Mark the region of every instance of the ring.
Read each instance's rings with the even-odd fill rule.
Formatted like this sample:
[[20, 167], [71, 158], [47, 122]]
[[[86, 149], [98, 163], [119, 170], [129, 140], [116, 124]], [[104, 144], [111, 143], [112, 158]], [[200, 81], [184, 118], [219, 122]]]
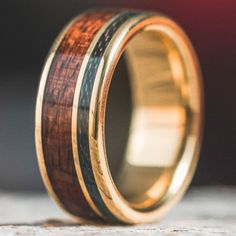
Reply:
[[[181, 28], [173, 21], [167, 17], [160, 14], [136, 11], [112, 10], [108, 9], [85, 12], [70, 22], [63, 30], [55, 42], [47, 58], [41, 77], [37, 98], [35, 132], [37, 154], [40, 170], [48, 192], [60, 206], [73, 216], [88, 219], [96, 219], [101, 218], [111, 222], [120, 222], [132, 224], [149, 222], [159, 218], [175, 203], [180, 199], [191, 181], [197, 163], [201, 140], [203, 101], [201, 75], [197, 58], [194, 50], [189, 40]], [[128, 139], [124, 153], [124, 158], [120, 160], [118, 173], [114, 174], [109, 164], [113, 154], [108, 155], [106, 143], [106, 115], [110, 89], [117, 66], [123, 57], [128, 71], [131, 97], [132, 99], [131, 116]], [[117, 99], [122, 97], [122, 92]], [[111, 138], [116, 139], [116, 134]]]

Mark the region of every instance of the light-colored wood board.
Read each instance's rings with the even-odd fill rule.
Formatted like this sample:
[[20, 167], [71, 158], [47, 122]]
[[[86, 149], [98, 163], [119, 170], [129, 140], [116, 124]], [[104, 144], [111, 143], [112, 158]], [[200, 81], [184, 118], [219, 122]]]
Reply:
[[58, 235], [110, 235], [114, 236], [123, 235], [185, 235], [236, 235], [236, 188], [230, 187], [221, 187], [204, 187], [191, 189], [181, 202], [169, 212], [165, 218], [158, 222], [150, 224], [131, 226], [121, 226], [103, 225], [91, 222], [75, 222], [66, 214], [57, 207], [49, 198], [46, 194], [26, 193], [12, 193], [0, 191], [0, 235]]

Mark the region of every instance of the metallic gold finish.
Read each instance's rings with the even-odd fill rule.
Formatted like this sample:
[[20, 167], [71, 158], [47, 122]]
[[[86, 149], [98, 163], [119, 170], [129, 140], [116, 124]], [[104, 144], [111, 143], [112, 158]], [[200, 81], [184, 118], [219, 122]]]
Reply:
[[[89, 46], [82, 62], [78, 64], [79, 72], [73, 96], [71, 123], [71, 143], [73, 151], [73, 158], [78, 180], [87, 203], [98, 216], [111, 222], [140, 223], [149, 222], [159, 218], [175, 203], [180, 199], [191, 181], [197, 163], [201, 140], [203, 100], [200, 69], [195, 53], [188, 38], [178, 25], [167, 17], [158, 14], [137, 12], [114, 12], [114, 16], [102, 25], [91, 41], [86, 42]], [[131, 124], [124, 162], [117, 178], [112, 177], [107, 159], [113, 157], [107, 157], [105, 138], [105, 125], [106, 107], [109, 90], [115, 68], [122, 54], [125, 56], [130, 78], [133, 104]], [[42, 77], [38, 96], [36, 114], [36, 146], [41, 172], [50, 194], [63, 206], [65, 203], [59, 201], [47, 176], [47, 170], [44, 164], [45, 159], [41, 134], [41, 125], [43, 93], [52, 60], [55, 56], [53, 52], [48, 59]]]
[[[90, 150], [93, 169], [98, 187], [104, 200], [111, 211], [120, 219], [125, 222], [134, 223], [147, 222], [158, 218], [180, 198], [187, 187], [195, 169], [200, 144], [202, 91], [201, 90], [201, 78], [194, 52], [186, 36], [176, 24], [162, 16], [157, 16], [146, 20], [134, 27], [134, 20], [124, 25], [113, 39], [103, 58], [102, 67], [96, 77], [96, 82], [90, 107]], [[112, 76], [113, 69], [119, 57], [126, 47], [130, 64], [129, 69], [135, 66], [131, 64], [137, 55], [131, 54], [143, 49], [143, 53], [155, 53], [156, 48], [149, 48], [149, 52], [144, 51], [145, 41], [133, 47], [125, 44], [141, 27], [153, 33], [157, 33], [168, 51], [165, 59], [165, 53], [159, 53], [164, 56], [158, 57], [159, 62], [148, 64], [152, 60], [148, 57], [140, 60], [131, 73], [133, 88], [134, 101], [132, 130], [127, 150], [127, 159], [135, 165], [164, 166], [153, 170], [162, 172], [159, 179], [152, 171], [153, 176], [143, 177], [141, 172], [136, 175], [129, 174], [133, 165], [127, 167], [125, 162], [118, 185], [111, 177], [106, 159], [104, 125], [107, 95]], [[165, 76], [176, 82], [176, 87], [169, 85], [167, 80], [162, 89], [151, 96], [142, 88], [146, 88], [146, 84], [137, 84], [144, 82], [153, 83], [140, 73], [150, 72], [150, 67], [159, 68], [150, 80], [156, 80], [157, 73], [161, 74], [160, 80], [165, 80]], [[137, 203], [127, 200], [120, 193], [119, 188], [124, 192], [134, 186], [138, 193], [140, 186], [150, 178], [156, 178], [156, 182], [147, 192], [148, 197]], [[160, 158], [155, 158], [158, 150], [154, 148], [162, 138], [157, 135], [160, 131], [167, 134], [165, 145], [171, 145], [169, 151], [166, 146], [159, 154]], [[144, 155], [140, 156], [139, 143], [135, 143], [136, 139], [143, 136], [147, 141], [147, 149], [141, 150]], [[135, 78], [135, 71], [140, 67], [145, 68], [139, 71], [141, 79]], [[145, 153], [145, 162], [147, 156], [151, 156], [149, 163], [142, 163]], [[170, 72], [164, 67], [169, 59]], [[169, 98], [171, 104], [165, 105], [166, 99], [168, 103], [168, 95], [173, 96]], [[171, 129], [171, 123], [175, 124], [173, 129], [168, 132], [168, 125]], [[137, 132], [133, 131], [133, 126], [138, 126]], [[151, 124], [151, 131], [144, 127]], [[143, 65], [143, 60], [147, 61], [147, 66]], [[158, 140], [153, 139], [152, 134], [158, 138]], [[145, 44], [150, 45], [148, 39]], [[132, 184], [127, 187], [127, 182]], [[160, 50], [164, 50], [162, 45]], [[156, 131], [152, 129], [156, 126]]]

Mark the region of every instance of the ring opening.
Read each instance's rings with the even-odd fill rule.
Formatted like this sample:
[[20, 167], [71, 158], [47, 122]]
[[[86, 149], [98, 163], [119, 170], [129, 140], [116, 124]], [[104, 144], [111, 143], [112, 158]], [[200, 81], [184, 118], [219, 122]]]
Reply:
[[[174, 183], [175, 179], [176, 171], [180, 171], [180, 175], [186, 176], [187, 173], [178, 169], [182, 161], [190, 167], [190, 161], [182, 160], [186, 148], [194, 117], [194, 112], [192, 109], [192, 101], [197, 100], [191, 97], [192, 86], [196, 86], [190, 83], [190, 76], [187, 70], [187, 65], [174, 41], [166, 34], [156, 29], [155, 25], [146, 28], [134, 36], [128, 43], [114, 72], [108, 96], [106, 115], [105, 137], [107, 157], [112, 177], [117, 188], [121, 195], [136, 209], [146, 209], [151, 207], [163, 198], [166, 193]], [[192, 153], [186, 158], [190, 160]]]

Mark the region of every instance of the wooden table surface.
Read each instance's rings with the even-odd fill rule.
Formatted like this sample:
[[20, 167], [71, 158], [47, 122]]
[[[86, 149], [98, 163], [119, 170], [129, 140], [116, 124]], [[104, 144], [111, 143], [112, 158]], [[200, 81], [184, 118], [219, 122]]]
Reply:
[[191, 189], [182, 201], [173, 209], [169, 213], [166, 217], [159, 222], [150, 224], [131, 226], [120, 226], [104, 225], [96, 223], [84, 222], [76, 223], [56, 206], [49, 198], [46, 194], [20, 193], [12, 193], [0, 191], [0, 235], [54, 235], [58, 236], [65, 235], [110, 235], [114, 236], [127, 235], [169, 235], [236, 235], [236, 188], [230, 187], [221, 187], [204, 187]]

